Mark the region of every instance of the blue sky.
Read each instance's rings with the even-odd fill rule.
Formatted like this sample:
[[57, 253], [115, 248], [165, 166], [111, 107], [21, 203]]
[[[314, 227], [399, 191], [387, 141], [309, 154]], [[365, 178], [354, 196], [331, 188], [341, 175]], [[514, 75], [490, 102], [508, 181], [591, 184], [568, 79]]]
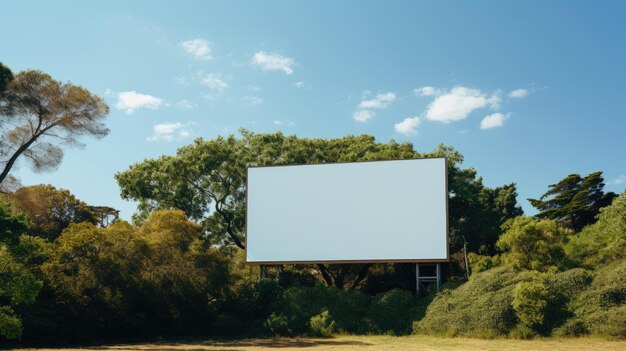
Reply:
[[534, 213], [525, 198], [540, 196], [553, 183], [571, 173], [587, 174], [599, 170], [604, 171], [608, 190], [621, 192], [626, 185], [626, 149], [624, 105], [626, 98], [626, 3], [617, 1], [505, 1], [286, 1], [258, 2], [220, 1], [102, 1], [98, 2], [14, 1], [2, 3], [0, 60], [16, 72], [26, 69], [41, 69], [57, 79], [79, 84], [106, 99], [112, 110], [106, 122], [112, 133], [102, 140], [85, 139], [86, 148], [68, 150], [61, 166], [51, 173], [35, 174], [23, 166], [15, 173], [25, 185], [47, 183], [69, 189], [87, 203], [117, 207], [127, 219], [135, 211], [135, 204], [121, 200], [113, 175], [136, 162], [174, 152], [197, 137], [209, 138], [234, 133], [241, 127], [257, 132], [281, 131], [303, 137], [338, 137], [351, 134], [371, 134], [381, 141], [411, 141], [418, 151], [430, 151], [440, 143], [453, 146], [465, 156], [465, 167], [475, 167], [489, 187], [516, 181], [524, 211]]

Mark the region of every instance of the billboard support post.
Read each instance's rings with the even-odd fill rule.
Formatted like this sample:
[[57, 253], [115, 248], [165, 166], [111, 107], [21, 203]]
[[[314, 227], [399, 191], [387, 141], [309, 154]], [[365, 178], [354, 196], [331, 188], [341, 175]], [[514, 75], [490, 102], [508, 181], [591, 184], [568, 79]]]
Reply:
[[436, 283], [437, 291], [440, 291], [441, 285], [441, 264], [436, 262], [435, 269], [435, 276], [424, 276], [420, 275], [420, 263], [415, 263], [416, 281], [416, 296], [419, 295], [421, 284], [423, 287], [422, 283]]

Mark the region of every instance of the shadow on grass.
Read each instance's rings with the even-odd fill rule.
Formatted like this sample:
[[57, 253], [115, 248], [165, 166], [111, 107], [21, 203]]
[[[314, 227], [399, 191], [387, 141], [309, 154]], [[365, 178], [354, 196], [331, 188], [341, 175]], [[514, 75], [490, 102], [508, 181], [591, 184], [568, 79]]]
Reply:
[[147, 344], [127, 345], [118, 345], [87, 347], [83, 350], [103, 350], [120, 351], [124, 350], [137, 351], [218, 351], [221, 350], [203, 348], [200, 346], [219, 347], [228, 347], [230, 351], [242, 351], [232, 348], [245, 347], [282, 348], [302, 348], [322, 346], [365, 346], [372, 345], [371, 343], [356, 341], [326, 339], [304, 338], [270, 338], [266, 339], [245, 339], [223, 340], [213, 340], [182, 342], [156, 342]]

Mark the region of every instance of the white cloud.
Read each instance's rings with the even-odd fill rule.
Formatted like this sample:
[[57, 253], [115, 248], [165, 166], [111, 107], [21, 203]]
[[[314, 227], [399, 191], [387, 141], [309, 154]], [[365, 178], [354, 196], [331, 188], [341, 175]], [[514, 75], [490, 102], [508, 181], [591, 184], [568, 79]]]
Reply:
[[528, 91], [525, 89], [520, 89], [522, 88], [511, 91], [509, 94], [509, 97], [514, 98], [522, 98], [528, 95]]
[[182, 85], [186, 84], [186, 77], [182, 76], [178, 77], [175, 77], [174, 80], [176, 84], [178, 84]]
[[423, 87], [414, 89], [413, 92], [415, 95], [424, 96], [433, 96], [441, 92], [437, 89], [431, 86], [425, 86]]
[[260, 91], [263, 89], [259, 86], [252, 85], [248, 85], [247, 88], [248, 90], [256, 92]]
[[626, 182], [626, 177], [625, 175], [621, 175], [617, 177], [608, 182], [610, 184], [615, 185], [619, 185], [625, 182]]
[[186, 41], [181, 43], [182, 48], [188, 53], [197, 59], [204, 60], [209, 60], [213, 59], [211, 52], [210, 42], [204, 39], [194, 39]]
[[304, 82], [300, 82], [302, 81], [294, 83], [294, 86], [298, 88], [303, 88], [305, 86]]
[[353, 115], [353, 119], [356, 121], [361, 122], [365, 122], [369, 120], [374, 117], [375, 113], [373, 111], [365, 110], [358, 110], [360, 111], [356, 111]]
[[146, 140], [151, 142], [164, 141], [171, 142], [169, 141], [181, 140], [186, 138], [190, 136], [191, 132], [185, 128], [188, 126], [178, 122], [176, 123], [169, 123], [157, 124], [153, 126], [153, 135], [147, 138]]
[[221, 92], [228, 88], [228, 83], [223, 80], [220, 75], [215, 74], [211, 73], [203, 76], [201, 72], [199, 73], [200, 79], [200, 84], [207, 86], [210, 90]]
[[177, 104], [178, 107], [184, 109], [193, 109], [197, 105], [192, 102], [188, 100], [184, 99], [181, 99]]
[[405, 119], [401, 122], [395, 124], [394, 128], [396, 132], [406, 135], [413, 135], [417, 134], [417, 127], [420, 125], [421, 121], [418, 117], [410, 117]]
[[107, 88], [105, 91], [104, 95], [107, 96], [111, 96], [113, 95], [113, 91], [111, 89]]
[[391, 92], [386, 92], [388, 93], [379, 94], [374, 98], [369, 100], [365, 100], [361, 101], [359, 105], [359, 109], [384, 109], [388, 107], [396, 98], [395, 93]]
[[486, 116], [482, 119], [480, 125], [480, 129], [490, 129], [499, 127], [503, 126], [504, 122], [504, 120], [508, 117], [500, 113], [495, 113]]
[[276, 54], [268, 53], [262, 51], [255, 53], [252, 59], [252, 64], [259, 66], [263, 71], [267, 71], [276, 70], [282, 71], [286, 74], [290, 76], [293, 72], [294, 59]]
[[259, 97], [255, 96], [247, 96], [241, 99], [243, 100], [254, 106], [261, 104], [263, 101], [263, 99]]
[[147, 108], [155, 110], [159, 108], [163, 104], [162, 100], [156, 97], [150, 95], [138, 93], [135, 91], [124, 91], [117, 94], [118, 100], [115, 106], [117, 109], [124, 110], [128, 115], [133, 114], [136, 109], [143, 108]]
[[[386, 109], [396, 98], [396, 94], [392, 92], [381, 93], [377, 95], [373, 98], [368, 100], [362, 100], [359, 104], [356, 111], [353, 115], [353, 120], [360, 122], [365, 122], [369, 120], [375, 116], [375, 112], [370, 110], [375, 109]], [[369, 95], [371, 93], [368, 91], [364, 91], [362, 95], [362, 99]]]
[[497, 108], [500, 102], [500, 98], [495, 94], [490, 97], [486, 94], [479, 90], [458, 86], [444, 94], [437, 96], [435, 100], [428, 106], [426, 113], [426, 118], [430, 120], [446, 123], [464, 119], [474, 110], [489, 106], [493, 108]]
[[285, 125], [284, 126], [292, 127], [296, 125], [295, 122], [294, 122], [290, 120], [280, 121], [282, 120], [276, 120], [272, 123], [275, 125], [281, 126]]

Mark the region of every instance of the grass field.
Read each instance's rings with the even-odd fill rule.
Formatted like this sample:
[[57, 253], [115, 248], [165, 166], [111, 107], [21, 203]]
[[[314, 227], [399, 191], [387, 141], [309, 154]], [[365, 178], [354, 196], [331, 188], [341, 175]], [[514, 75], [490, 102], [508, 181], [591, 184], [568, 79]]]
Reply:
[[523, 351], [537, 350], [556, 351], [560, 350], [573, 351], [599, 351], [626, 350], [626, 341], [607, 340], [595, 338], [578, 338], [522, 340], [497, 339], [493, 340], [458, 338], [444, 338], [424, 336], [408, 336], [404, 337], [382, 336], [338, 336], [330, 339], [304, 338], [241, 339], [237, 340], [210, 340], [187, 342], [165, 342], [134, 344], [104, 345], [74, 349], [38, 349], [38, 351], [60, 351], [87, 350], [110, 351], [246, 351], [278, 350], [283, 351], [302, 349], [311, 351], [332, 350], [414, 350], [433, 351], [444, 350], [448, 351], [457, 350], [486, 350], [501, 351], [518, 350]]

